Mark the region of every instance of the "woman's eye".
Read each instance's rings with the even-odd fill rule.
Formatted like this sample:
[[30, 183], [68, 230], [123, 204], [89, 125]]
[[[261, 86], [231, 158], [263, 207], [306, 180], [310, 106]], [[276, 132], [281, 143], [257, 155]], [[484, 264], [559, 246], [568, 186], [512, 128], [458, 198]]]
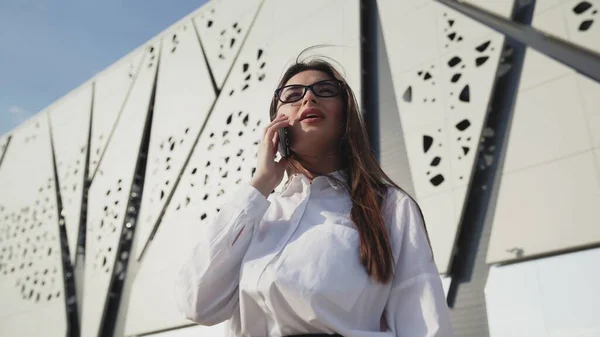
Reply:
[[320, 87], [316, 90], [320, 93], [318, 94], [332, 94], [335, 92], [335, 88], [333, 86], [329, 85], [325, 85]]
[[296, 99], [300, 97], [302, 93], [296, 90], [289, 90], [284, 93], [284, 99], [287, 100]]

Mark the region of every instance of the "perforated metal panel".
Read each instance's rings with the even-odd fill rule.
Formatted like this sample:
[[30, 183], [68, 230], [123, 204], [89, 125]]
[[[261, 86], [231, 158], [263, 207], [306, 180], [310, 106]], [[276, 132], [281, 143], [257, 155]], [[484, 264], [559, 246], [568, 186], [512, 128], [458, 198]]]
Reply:
[[131, 54], [125, 59], [120, 61], [116, 64], [103, 72], [95, 79], [95, 91], [93, 111], [93, 117], [90, 144], [90, 149], [89, 178], [93, 177], [111, 136], [122, 109], [124, 103], [128, 96], [132, 83], [134, 83], [140, 64], [143, 55], [140, 50]]
[[209, 73], [191, 21], [177, 26], [164, 36], [161, 55], [161, 66], [159, 70], [147, 167], [143, 195], [136, 234], [138, 242], [136, 256], [139, 258], [151, 234], [179, 176], [209, 111], [216, 97], [212, 87]]
[[231, 0], [214, 0], [205, 5], [194, 18], [194, 22], [206, 53], [207, 58], [213, 74], [217, 87], [221, 88], [230, 69], [251, 27], [252, 23], [263, 0], [247, 0], [243, 1]]
[[600, 335], [600, 323], [598, 319], [600, 291], [597, 285], [600, 283], [600, 272], [597, 266], [600, 259], [600, 249], [590, 250], [500, 267], [491, 267], [485, 291], [490, 332], [491, 337], [513, 336], [518, 337], [551, 337], [574, 336], [592, 337]]
[[48, 336], [66, 336], [66, 316], [63, 275], [56, 194], [48, 120], [45, 111], [32, 118], [17, 128], [13, 133], [11, 144], [6, 153], [0, 172], [0, 297], [2, 301], [0, 308], [0, 335], [7, 336], [43, 335]]
[[[345, 41], [341, 47], [333, 47], [316, 50], [311, 54], [330, 56], [341, 63], [352, 86], [359, 96], [359, 58], [358, 1], [336, 0], [324, 4], [319, 0], [305, 1], [292, 18], [287, 15], [289, 7], [279, 0], [270, 0], [265, 2], [227, 82], [226, 83], [195, 149], [162, 221], [141, 260], [141, 265], [132, 288], [127, 312], [126, 336], [173, 328], [187, 323], [179, 311], [173, 295], [173, 284], [181, 265], [189, 256], [203, 230], [203, 226], [215, 216], [224, 201], [234, 193], [239, 185], [248, 182], [254, 172], [257, 144], [269, 120], [268, 107], [277, 82], [285, 67], [295, 60], [297, 54], [307, 46], [334, 41]], [[313, 24], [308, 26], [300, 23], [308, 16]], [[318, 33], [327, 28], [327, 36]]]
[[86, 85], [65, 97], [53, 105], [49, 113], [50, 122], [62, 204], [62, 213], [65, 223], [71, 262], [75, 262], [77, 241], [79, 230], [85, 176], [85, 170], [90, 122], [92, 97], [92, 85]]
[[[112, 277], [123, 277], [123, 261], [127, 256], [116, 256], [118, 245], [123, 231], [129, 231], [130, 223], [125, 224], [127, 213], [127, 203], [132, 193], [140, 194], [132, 189], [132, 184], [153, 88], [159, 59], [159, 43], [156, 42], [146, 48], [140, 71], [122, 112], [95, 178], [89, 190], [88, 215], [86, 242], [85, 283], [81, 335], [86, 336], [98, 336], [109, 287]], [[132, 237], [126, 237], [129, 241]]]
[[[600, 168], [595, 161], [594, 150], [600, 148], [600, 84], [577, 74], [573, 70], [529, 49], [526, 56], [507, 148], [504, 170], [494, 217], [487, 259], [489, 263], [518, 259], [600, 243], [599, 211], [597, 205], [600, 201]], [[594, 50], [600, 50], [600, 38], [594, 38], [598, 32], [597, 11], [600, 7], [597, 1], [563, 1], [552, 5], [536, 6], [533, 23], [536, 28]]]
[[[570, 42], [587, 48], [596, 52], [600, 51], [600, 24], [599, 20], [600, 0], [581, 0], [577, 1], [555, 0], [536, 1], [535, 11], [532, 26], [537, 29]], [[531, 87], [568, 74], [575, 74], [572, 69], [532, 49], [528, 49], [526, 61], [520, 85], [520, 90], [525, 90]]]
[[600, 1], [598, 0], [571, 0], [569, 1], [563, 1], [560, 7], [564, 16], [565, 24], [568, 37], [571, 42], [578, 45], [585, 46], [596, 52], [600, 52]]
[[[383, 31], [390, 64], [415, 193], [425, 215], [437, 265], [441, 273], [447, 272], [452, 254], [459, 220], [462, 212], [466, 190], [469, 183], [503, 42], [503, 37], [484, 26], [438, 3], [430, 2], [417, 5], [411, 2], [385, 0], [378, 2]], [[513, 3], [506, 2], [496, 10], [505, 13], [510, 12]]]

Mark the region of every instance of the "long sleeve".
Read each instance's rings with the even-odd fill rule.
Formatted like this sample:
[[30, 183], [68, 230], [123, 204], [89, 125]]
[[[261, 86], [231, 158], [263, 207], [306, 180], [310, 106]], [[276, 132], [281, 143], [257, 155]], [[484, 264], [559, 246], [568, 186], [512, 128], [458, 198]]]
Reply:
[[250, 185], [244, 185], [234, 193], [233, 199], [225, 203], [216, 217], [205, 229], [203, 236], [198, 238], [199, 242], [193, 250], [192, 254], [181, 270], [175, 285], [175, 295], [180, 308], [185, 317], [202, 325], [214, 325], [230, 318], [239, 302], [237, 288], [238, 290], [241, 263], [249, 245], [254, 227], [262, 218], [269, 207], [270, 203], [260, 192]]
[[434, 261], [418, 206], [411, 198], [401, 193], [397, 193], [389, 213], [392, 242], [396, 264], [390, 295], [385, 310], [385, 315], [388, 326], [398, 337], [449, 337], [453, 336], [449, 313], [437, 268]]

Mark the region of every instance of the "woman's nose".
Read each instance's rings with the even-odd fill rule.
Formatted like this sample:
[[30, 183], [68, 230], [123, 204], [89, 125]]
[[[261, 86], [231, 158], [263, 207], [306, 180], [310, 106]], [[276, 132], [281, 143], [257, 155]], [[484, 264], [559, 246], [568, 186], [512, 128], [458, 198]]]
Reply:
[[311, 89], [307, 89], [307, 91], [304, 96], [303, 99], [302, 103], [303, 105], [309, 102], [317, 102], [317, 97], [313, 92]]

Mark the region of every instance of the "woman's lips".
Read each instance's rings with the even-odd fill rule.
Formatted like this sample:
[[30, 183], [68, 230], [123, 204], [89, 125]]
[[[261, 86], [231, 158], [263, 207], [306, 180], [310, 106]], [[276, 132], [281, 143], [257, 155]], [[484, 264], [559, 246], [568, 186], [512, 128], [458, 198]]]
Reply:
[[306, 108], [300, 115], [300, 120], [302, 121], [306, 119], [312, 118], [316, 118], [320, 119], [323, 118], [323, 114], [318, 108], [308, 107], [310, 108]]
[[323, 120], [322, 118], [318, 117], [306, 117], [299, 122], [304, 123], [312, 124], [317, 123]]

